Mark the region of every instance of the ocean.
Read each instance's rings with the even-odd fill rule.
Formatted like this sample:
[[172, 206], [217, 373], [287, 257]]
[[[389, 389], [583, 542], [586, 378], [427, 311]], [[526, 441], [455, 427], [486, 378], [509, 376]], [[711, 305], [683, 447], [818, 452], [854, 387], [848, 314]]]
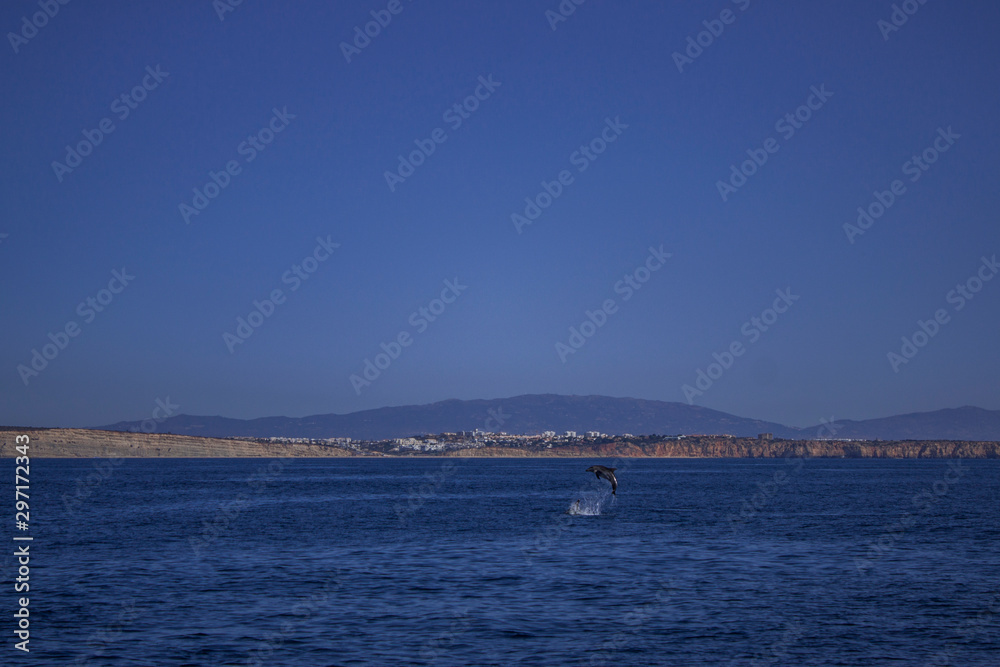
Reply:
[[[357, 459], [195, 459], [31, 460], [30, 592], [13, 594], [14, 545], [4, 557], [6, 622], [3, 664], [85, 665], [999, 665], [1000, 654], [1000, 460], [713, 459]], [[30, 597], [30, 654], [14, 649], [16, 597]], [[617, 467], [618, 493], [585, 469], [593, 463]], [[13, 499], [13, 462], [3, 492]]]

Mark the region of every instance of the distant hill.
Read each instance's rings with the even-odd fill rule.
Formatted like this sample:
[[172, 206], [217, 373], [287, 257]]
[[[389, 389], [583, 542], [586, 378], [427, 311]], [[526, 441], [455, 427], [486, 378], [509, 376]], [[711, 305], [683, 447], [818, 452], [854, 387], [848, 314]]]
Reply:
[[1000, 440], [1000, 411], [967, 406], [959, 408], [954, 408], [859, 421], [847, 420], [837, 420], [836, 438], [895, 440], [945, 440], [994, 441]]
[[[544, 394], [485, 400], [448, 400], [430, 404], [381, 408], [345, 414], [314, 415], [300, 418], [268, 417], [246, 420], [205, 416], [177, 415], [158, 424], [157, 432], [208, 437], [271, 437], [278, 436], [312, 438], [347, 437], [364, 440], [374, 440], [430, 433], [482, 430], [486, 431], [530, 434], [550, 430], [560, 433], [571, 429], [580, 433], [591, 430], [614, 434], [729, 434], [737, 436], [754, 436], [764, 431], [783, 438], [816, 438], [829, 434], [818, 427], [800, 429], [775, 423], [739, 417], [715, 410], [683, 403], [598, 396], [571, 396]], [[985, 440], [1000, 440], [1000, 412], [971, 407], [965, 407], [861, 421], [839, 420], [836, 437], [864, 439]], [[141, 422], [121, 422], [96, 428], [104, 430], [139, 430]]]

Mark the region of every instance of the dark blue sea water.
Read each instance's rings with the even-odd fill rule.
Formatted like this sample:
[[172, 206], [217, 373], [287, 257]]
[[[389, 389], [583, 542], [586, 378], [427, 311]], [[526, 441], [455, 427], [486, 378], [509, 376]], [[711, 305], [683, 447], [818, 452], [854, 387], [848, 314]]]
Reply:
[[[14, 563], [5, 558], [3, 664], [73, 665], [999, 665], [1000, 653], [1000, 461], [770, 460], [618, 460], [618, 496], [583, 469], [601, 460], [454, 460], [427, 459], [224, 460], [32, 460], [31, 654], [13, 650]], [[576, 499], [591, 516], [565, 514]], [[12, 499], [13, 464], [3, 494]]]

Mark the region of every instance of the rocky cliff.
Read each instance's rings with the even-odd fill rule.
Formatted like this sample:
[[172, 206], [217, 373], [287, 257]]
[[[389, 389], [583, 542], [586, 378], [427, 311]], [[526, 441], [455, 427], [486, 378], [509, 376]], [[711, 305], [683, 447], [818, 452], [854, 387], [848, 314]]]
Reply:
[[899, 441], [853, 442], [798, 440], [762, 442], [752, 439], [704, 437], [665, 441], [650, 444], [612, 443], [596, 445], [568, 446], [539, 451], [516, 448], [488, 447], [447, 452], [449, 456], [490, 457], [585, 457], [596, 458], [631, 457], [694, 458], [780, 458], [784, 457], [871, 458], [1000, 458], [1000, 442], [932, 441]]
[[[944, 441], [854, 441], [794, 440], [760, 441], [756, 439], [705, 436], [656, 441], [632, 442], [623, 440], [602, 443], [558, 446], [550, 449], [529, 449], [514, 447], [484, 447], [452, 450], [443, 455], [462, 457], [578, 457], [601, 458], [627, 457], [756, 458], [796, 457], [869, 458], [1000, 458], [1000, 442]], [[24, 434], [30, 437], [29, 456], [36, 458], [176, 457], [181, 458], [294, 457], [329, 457], [358, 456], [356, 452], [336, 447], [307, 444], [266, 443], [244, 440], [221, 439], [165, 434], [149, 434], [77, 429], [23, 429], [19, 430], [0, 430], [0, 457], [10, 458], [18, 455], [15, 449], [15, 436]]]
[[152, 434], [74, 429], [27, 429], [15, 431], [0, 431], [0, 457], [12, 457], [20, 455], [15, 449], [15, 436], [27, 434], [30, 438], [29, 456], [33, 458], [48, 458], [175, 457], [179, 458], [296, 457], [353, 456], [352, 452], [340, 448], [316, 445], [265, 443], [240, 440], [205, 438], [164, 434]]

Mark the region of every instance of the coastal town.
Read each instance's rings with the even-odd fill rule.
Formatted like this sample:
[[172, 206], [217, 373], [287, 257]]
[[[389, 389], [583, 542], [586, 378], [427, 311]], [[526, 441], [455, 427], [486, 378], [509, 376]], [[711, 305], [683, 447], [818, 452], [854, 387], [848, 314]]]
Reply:
[[[742, 437], [729, 434], [712, 435], [704, 434], [680, 434], [668, 435], [656, 434], [634, 435], [629, 433], [611, 434], [595, 431], [578, 432], [570, 430], [560, 433], [545, 431], [539, 434], [514, 434], [503, 432], [492, 432], [477, 429], [470, 431], [447, 432], [379, 440], [360, 440], [343, 437], [321, 439], [316, 438], [269, 437], [265, 438], [237, 437], [231, 439], [270, 445], [306, 445], [347, 450], [358, 456], [440, 455], [445, 454], [477, 455], [477, 449], [485, 453], [506, 450], [523, 455], [564, 455], [586, 451], [609, 452], [647, 451], [655, 445], [662, 446], [666, 443], [687, 444], [687, 449], [698, 450], [714, 446], [751, 446], [772, 447], [776, 443], [800, 443], [805, 441], [776, 438], [770, 433], [761, 433], [755, 437]], [[837, 439], [842, 443], [855, 442], [851, 439]], [[832, 437], [815, 439], [830, 442]]]
[[[436, 453], [485, 448], [515, 448], [519, 450], [538, 451], [564, 447], [587, 445], [616, 445], [649, 442], [659, 442], [669, 439], [684, 439], [685, 435], [662, 436], [653, 434], [640, 436], [629, 434], [614, 435], [593, 431], [584, 432], [568, 431], [558, 434], [554, 431], [545, 431], [537, 435], [510, 434], [505, 432], [492, 432], [476, 429], [471, 431], [446, 432], [380, 440], [357, 440], [345, 437], [338, 437], [323, 439], [270, 437], [266, 438], [238, 437], [233, 439], [263, 443], [286, 444], [303, 444], [335, 447], [350, 450], [360, 455], [401, 455], [417, 453]], [[720, 437], [731, 438], [735, 436], [725, 435]], [[760, 437], [771, 436], [762, 433]]]
[[362, 440], [345, 437], [317, 438], [279, 437], [206, 437], [177, 434], [78, 429], [15, 429], [0, 427], [0, 458], [16, 456], [15, 436], [29, 435], [36, 458], [120, 457], [131, 458], [159, 457], [220, 458], [262, 457], [474, 457], [705, 458], [1000, 458], [1000, 442], [980, 440], [872, 440], [841, 438], [823, 434], [794, 439], [774, 437], [768, 432], [749, 437], [697, 434], [609, 434], [596, 431], [529, 434], [515, 434], [477, 430], [439, 433], [378, 440]]

